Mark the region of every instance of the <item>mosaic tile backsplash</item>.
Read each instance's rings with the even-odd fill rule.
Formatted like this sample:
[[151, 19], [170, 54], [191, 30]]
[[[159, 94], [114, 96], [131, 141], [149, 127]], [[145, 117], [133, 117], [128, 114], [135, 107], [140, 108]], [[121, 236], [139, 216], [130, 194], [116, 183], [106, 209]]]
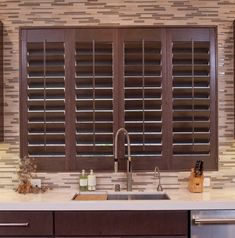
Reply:
[[[212, 179], [211, 187], [217, 189], [235, 186], [235, 141], [233, 137], [234, 125], [233, 62], [233, 21], [235, 17], [235, 0], [229, 0], [109, 0], [0, 0], [0, 19], [4, 25], [4, 124], [5, 142], [0, 144], [0, 188], [13, 188], [17, 183], [17, 171], [19, 159], [19, 27], [24, 26], [86, 26], [109, 25], [208, 25], [218, 26], [218, 80], [219, 134], [219, 171], [213, 172], [204, 173]], [[38, 173], [38, 177], [42, 178], [43, 183], [55, 188], [78, 188], [78, 181], [79, 173]], [[163, 188], [175, 189], [187, 187], [188, 172], [162, 173]], [[125, 185], [125, 174], [97, 173], [98, 189], [110, 190], [117, 181], [123, 189]], [[147, 190], [156, 189], [156, 182], [152, 171], [147, 173], [133, 173], [134, 189]]]

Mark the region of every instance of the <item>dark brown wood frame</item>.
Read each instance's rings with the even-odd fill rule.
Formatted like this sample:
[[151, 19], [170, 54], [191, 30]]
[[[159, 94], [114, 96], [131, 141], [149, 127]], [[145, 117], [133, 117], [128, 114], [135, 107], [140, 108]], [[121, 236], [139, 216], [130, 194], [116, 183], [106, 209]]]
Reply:
[[4, 86], [3, 79], [3, 25], [0, 21], [0, 141], [3, 141], [4, 139], [4, 99], [3, 90]]
[[234, 51], [233, 52], [234, 54], [233, 59], [234, 63], [233, 67], [234, 66], [233, 68], [234, 72], [233, 77], [234, 77], [233, 81], [234, 89], [234, 139], [235, 137], [235, 19], [233, 22], [233, 47]]
[[[210, 170], [218, 170], [218, 130], [217, 126], [218, 122], [217, 109], [217, 71], [216, 73], [217, 65], [217, 51], [216, 44], [217, 40], [216, 38], [217, 28], [210, 26], [211, 30], [211, 35], [212, 39], [211, 46], [211, 61], [216, 68], [211, 69], [212, 77], [211, 86], [211, 93], [213, 100], [211, 100], [212, 106], [212, 111], [211, 121], [213, 121], [212, 126], [212, 133], [211, 140], [213, 141], [213, 145], [211, 158], [214, 158], [214, 160], [206, 164], [205, 169]], [[55, 163], [51, 164], [51, 158], [45, 158], [37, 160], [39, 169], [45, 171], [71, 171], [89, 167], [94, 169], [103, 171], [112, 170], [113, 165], [112, 161], [106, 161], [100, 167], [100, 163], [98, 159], [92, 159], [92, 161], [88, 159], [87, 160], [77, 164], [75, 157], [76, 151], [74, 150], [66, 150], [66, 158], [58, 158], [54, 157], [53, 160]], [[20, 97], [21, 101], [20, 106], [21, 110], [20, 121], [20, 156], [22, 157], [27, 154], [25, 145], [27, 138], [26, 131], [24, 127], [26, 120], [25, 114], [21, 112], [26, 110], [26, 95], [23, 90], [26, 86], [24, 81], [20, 80]], [[169, 157], [170, 149], [167, 153], [168, 157], [167, 166], [159, 166], [164, 170], [180, 171], [189, 169], [189, 167], [199, 158], [195, 158], [189, 161], [182, 160], [179, 165], [172, 168], [171, 163], [172, 158]], [[173, 28], [182, 28], [182, 26], [154, 27], [150, 26], [135, 26], [105, 27], [92, 27], [95, 29], [105, 28], [110, 29], [116, 29], [129, 28], [133, 29], [140, 28], [164, 29]], [[85, 26], [83, 27], [38, 27], [35, 29], [63, 29], [68, 32], [64, 35], [71, 40], [72, 36], [76, 33], [71, 29], [83, 29], [88, 28]], [[27, 30], [34, 29], [36, 27], [23, 27], [21, 30], [20, 41], [21, 43], [20, 64], [25, 61], [24, 52], [26, 52], [25, 45], [22, 40], [25, 36]], [[134, 160], [133, 167], [134, 170], [152, 170], [153, 167], [160, 164], [156, 162], [155, 164], [144, 161], [139, 161], [137, 167]], [[121, 123], [123, 116], [118, 112], [118, 123], [114, 125], [114, 131], [116, 131]], [[172, 137], [170, 130], [169, 130], [166, 136], [166, 145], [170, 147], [171, 141], [168, 139]], [[67, 99], [69, 101], [68, 95], [74, 94], [73, 90], [68, 88], [66, 91]], [[185, 28], [205, 28], [208, 26], [183, 26]], [[24, 68], [20, 67], [20, 79], [26, 73]], [[73, 130], [75, 128], [70, 127], [66, 133], [69, 135], [74, 135]], [[66, 50], [71, 53], [73, 43], [72, 40]], [[171, 117], [171, 111], [167, 111], [165, 116], [169, 121]], [[73, 59], [69, 57], [64, 64], [70, 65]], [[74, 72], [71, 70], [67, 76], [73, 79]], [[74, 136], [68, 136], [67, 141], [72, 141]], [[169, 63], [166, 69], [163, 69], [170, 73]], [[114, 93], [114, 99], [117, 98], [117, 89]], [[167, 58], [170, 59], [170, 52], [167, 52]], [[121, 72], [121, 69], [116, 68], [115, 72]], [[125, 171], [125, 165], [122, 161], [122, 167]], [[121, 59], [121, 55], [119, 54], [117, 61]], [[116, 81], [116, 86], [118, 86], [121, 91], [120, 86]], [[171, 98], [171, 95], [167, 94], [167, 98]], [[121, 144], [119, 150], [122, 151], [122, 147]], [[69, 106], [66, 110], [71, 110]], [[142, 165], [145, 169], [140, 169]], [[187, 167], [183, 168], [186, 163]], [[167, 43], [167, 38], [164, 39]], [[118, 38], [117, 33], [116, 36]]]

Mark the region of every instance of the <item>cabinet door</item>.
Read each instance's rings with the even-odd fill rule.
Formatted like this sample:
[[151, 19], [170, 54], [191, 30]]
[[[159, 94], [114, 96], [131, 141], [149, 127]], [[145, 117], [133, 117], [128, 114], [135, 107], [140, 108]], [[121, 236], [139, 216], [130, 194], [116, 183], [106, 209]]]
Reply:
[[39, 236], [46, 237], [53, 236], [53, 217], [52, 212], [0, 212], [0, 237], [23, 236], [23, 237], [27, 236]]
[[60, 236], [64, 237], [75, 236], [112, 236], [116, 237], [127, 236], [175, 236], [173, 235], [183, 236], [188, 234], [188, 215], [187, 211], [81, 211], [79, 212], [55, 212], [55, 236]]
[[[145, 237], [152, 238], [187, 238], [187, 236], [139, 236], [137, 237], [139, 238], [147, 238]], [[105, 236], [107, 238], [133, 238], [133, 236], [109, 236]], [[90, 236], [80, 236], [74, 237], [73, 235], [73, 238], [86, 238]], [[96, 238], [103, 237], [105, 237], [103, 236], [91, 236], [92, 238]], [[72, 238], [70, 237], [66, 236], [68, 237], [54, 237], [57, 238]], [[138, 236], [134, 236], [135, 237], [136, 237]]]

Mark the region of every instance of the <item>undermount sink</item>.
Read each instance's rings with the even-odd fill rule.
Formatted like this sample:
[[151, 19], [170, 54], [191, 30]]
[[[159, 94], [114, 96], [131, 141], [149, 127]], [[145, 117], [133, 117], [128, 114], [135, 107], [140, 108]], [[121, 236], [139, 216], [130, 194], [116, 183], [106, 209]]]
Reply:
[[138, 193], [134, 194], [108, 194], [107, 196], [107, 200], [168, 200], [170, 199], [168, 195], [166, 193], [150, 194], [141, 194]]

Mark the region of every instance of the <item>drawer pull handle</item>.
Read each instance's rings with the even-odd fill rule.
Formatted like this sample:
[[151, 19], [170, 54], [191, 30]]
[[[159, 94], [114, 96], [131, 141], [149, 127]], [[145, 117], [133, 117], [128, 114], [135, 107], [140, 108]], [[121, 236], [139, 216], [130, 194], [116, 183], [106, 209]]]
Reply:
[[29, 222], [24, 222], [26, 223], [0, 223], [0, 227], [28, 227], [29, 226]]
[[200, 218], [194, 218], [193, 221], [195, 225], [212, 224], [235, 224], [235, 218], [204, 218], [206, 219]]

